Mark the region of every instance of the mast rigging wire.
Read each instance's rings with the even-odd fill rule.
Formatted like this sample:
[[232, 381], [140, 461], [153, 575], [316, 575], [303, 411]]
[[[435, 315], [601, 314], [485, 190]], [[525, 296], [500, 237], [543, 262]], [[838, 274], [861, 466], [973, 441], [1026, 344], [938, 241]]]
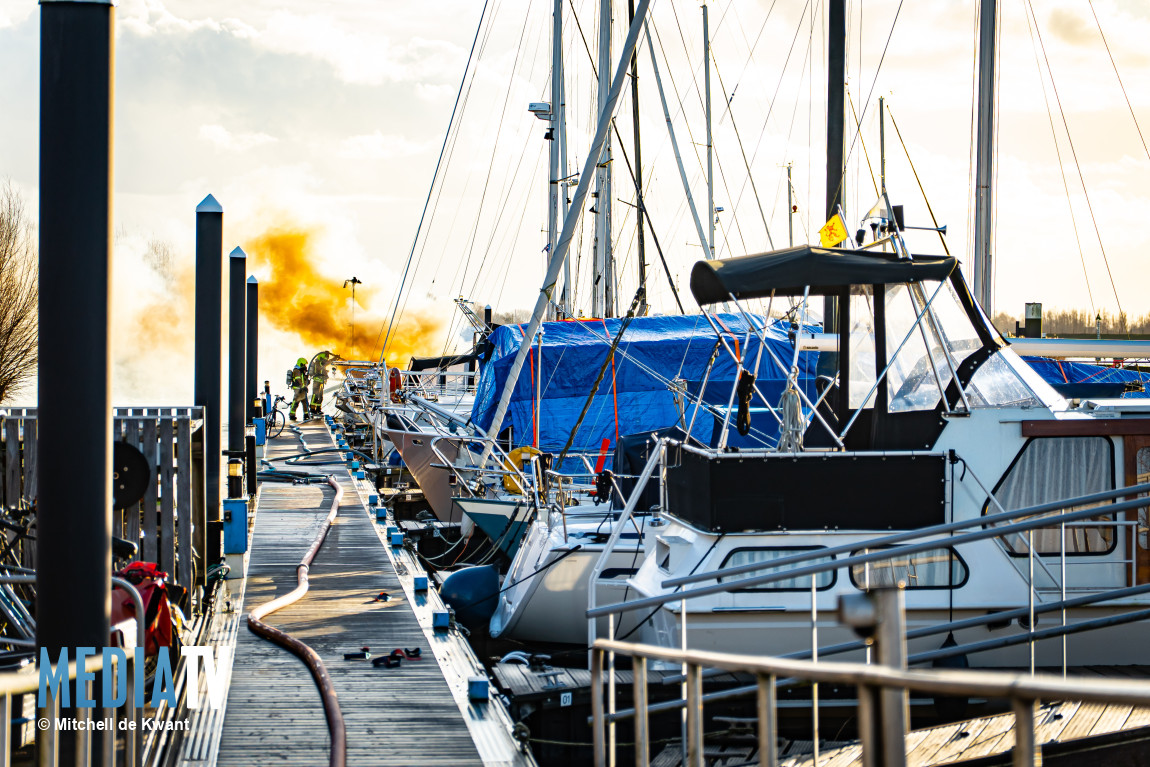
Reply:
[[1041, 88], [1043, 94], [1060, 174], [1063, 184], [1068, 207], [1068, 211], [1077, 246], [1092, 313], [1097, 312], [1093, 296], [1079, 231], [1077, 225], [1062, 158], [1057, 134], [1053, 120], [1053, 116], [1038, 55], [1038, 50], [1034, 36], [1034, 29], [1030, 22], [1029, 16], [1027, 16], [1028, 26], [1030, 33], [1035, 57], [1035, 61]]
[[1099, 245], [1100, 250], [1120, 315], [1124, 315], [1114, 279], [1102, 239], [1099, 227], [1085, 182], [1084, 175], [1078, 159], [1075, 146], [1069, 128], [1066, 116], [1060, 98], [1038, 23], [1031, 2], [1027, 0], [1026, 5], [1029, 12], [1050, 79], [1052, 87], [1074, 161], [1083, 190], [1084, 196]]
[[[897, 123], [887, 103], [886, 108], [891, 120], [892, 125], [906, 156], [914, 177], [922, 195], [934, 227], [938, 229], [938, 223], [922, 183], [898, 128]], [[939, 237], [947, 257], [951, 255], [945, 237], [942, 231], [936, 231]]]
[[[861, 122], [865, 117], [870, 104], [873, 93], [887, 53], [905, 0], [900, 0], [878, 64], [868, 92], [858, 124], [861, 126]], [[855, 133], [844, 159], [844, 171], [840, 173], [837, 192], [841, 195], [845, 177], [845, 167], [851, 158], [856, 143], [860, 137], [861, 127], [859, 127]]]
[[1121, 90], [1125, 99], [1136, 129], [1138, 133], [1148, 159], [1150, 159], [1150, 148], [1147, 148], [1147, 144], [1136, 116], [1124, 85], [1118, 71], [1115, 60], [1101, 27], [1100, 22], [1094, 9], [1092, 0], [1088, 0], [1088, 4], [1094, 17], [1101, 37], [1109, 57]]
[[396, 295], [396, 304], [387, 328], [387, 332], [380, 353], [380, 362], [384, 362], [386, 350], [399, 306], [399, 297], [404, 289], [414, 253], [435, 186], [444, 156], [451, 130], [467, 78], [467, 73], [470, 67], [489, 4], [489, 0], [485, 0], [460, 84], [449, 120], [448, 130], [444, 138], [428, 192], [409, 254]]

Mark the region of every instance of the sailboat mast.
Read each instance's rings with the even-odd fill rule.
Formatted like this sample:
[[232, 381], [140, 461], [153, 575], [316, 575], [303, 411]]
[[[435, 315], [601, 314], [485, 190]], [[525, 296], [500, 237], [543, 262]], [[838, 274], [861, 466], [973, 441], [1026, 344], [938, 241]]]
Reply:
[[991, 249], [993, 202], [992, 185], [994, 174], [994, 117], [997, 20], [997, 0], [980, 0], [978, 107], [976, 142], [977, 150], [976, 160], [973, 281], [975, 297], [988, 316], [993, 315], [993, 267]]
[[[846, 73], [846, 0], [828, 0], [828, 65], [827, 98], [826, 185], [826, 198], [825, 221], [837, 213], [843, 198], [843, 184], [845, 179], [844, 158], [845, 89]], [[833, 333], [838, 332], [838, 315], [837, 298], [827, 295], [824, 299], [824, 332]]]
[[[559, 158], [560, 182], [558, 186], [560, 221], [565, 220], [569, 207], [566, 182], [568, 173], [567, 138], [565, 115], [566, 100], [564, 71], [562, 55], [562, 0], [555, 0], [555, 34], [557, 40], [554, 44], [555, 60], [558, 64], [558, 77], [553, 76], [553, 81], [558, 87], [558, 97], [552, 92], [552, 99], [559, 102], [556, 116]], [[563, 264], [563, 285], [561, 295], [561, 306], [565, 315], [569, 317], [574, 316], [574, 289], [572, 278], [570, 258], [566, 258]]]
[[[635, 20], [631, 25], [624, 43], [620, 60], [606, 98], [602, 103], [598, 124], [574, 193], [571, 212], [564, 220], [556, 251], [552, 255], [531, 319], [524, 330], [524, 338], [514, 358], [487, 433], [496, 439], [500, 433], [512, 394], [554, 288], [563, 261], [569, 253], [575, 230], [579, 223], [589, 190], [592, 170], [601, 164], [613, 116], [621, 94], [626, 73], [626, 66], [635, 49], [642, 24], [652, 0], [639, 0]], [[478, 463], [480, 467], [485, 466], [494, 448], [493, 441], [487, 441]]]
[[708, 14], [708, 8], [705, 2], [702, 7], [704, 51], [706, 133], [708, 199], [708, 251], [707, 258], [715, 259], [715, 219], [713, 169], [712, 112], [711, 105], [710, 48]]
[[788, 247], [794, 247], [793, 228], [794, 198], [793, 194], [792, 175], [792, 163], [788, 162], [786, 167], [787, 171], [787, 209], [788, 231]]
[[[640, 135], [640, 123], [637, 57], [637, 50], [631, 59], [631, 92], [635, 163], [635, 175], [637, 214], [638, 279], [641, 296], [637, 312], [637, 316], [646, 316], [648, 309], [646, 287], [647, 267], [645, 259], [645, 242], [644, 238], [645, 224], [644, 218], [645, 214], [644, 205]], [[633, 24], [635, 13], [634, 0], [628, 0], [628, 22]]]
[[[561, 0], [555, 0], [553, 14], [552, 42], [551, 97], [548, 137], [549, 143], [549, 169], [548, 240], [547, 255], [544, 260], [544, 269], [557, 244], [559, 215], [560, 171], [558, 118], [561, 95], [561, 65], [562, 5]], [[568, 313], [566, 303], [568, 283], [565, 279], [559, 309], [562, 314]], [[547, 315], [549, 319], [554, 319], [556, 315], [555, 305], [549, 307]]]
[[[595, 211], [596, 215], [592, 314], [596, 317], [613, 317], [613, 266], [611, 262], [611, 140], [609, 134], [596, 173]], [[597, 103], [601, 117], [607, 102], [611, 67], [611, 0], [600, 0], [598, 55], [598, 85]]]

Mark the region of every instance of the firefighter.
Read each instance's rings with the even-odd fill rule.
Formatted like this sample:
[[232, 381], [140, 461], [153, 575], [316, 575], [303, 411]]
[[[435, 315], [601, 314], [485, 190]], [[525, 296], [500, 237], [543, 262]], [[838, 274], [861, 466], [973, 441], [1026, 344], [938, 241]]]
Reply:
[[289, 410], [289, 417], [292, 422], [296, 420], [296, 409], [297, 405], [303, 405], [303, 421], [309, 420], [309, 408], [307, 403], [308, 383], [308, 364], [306, 359], [302, 357], [297, 360], [296, 366], [288, 371], [288, 381], [294, 393], [294, 397]]
[[320, 415], [324, 390], [328, 373], [326, 366], [332, 354], [327, 350], [317, 353], [313, 358], [309, 368], [308, 373], [312, 381], [312, 393], [310, 407], [311, 414]]

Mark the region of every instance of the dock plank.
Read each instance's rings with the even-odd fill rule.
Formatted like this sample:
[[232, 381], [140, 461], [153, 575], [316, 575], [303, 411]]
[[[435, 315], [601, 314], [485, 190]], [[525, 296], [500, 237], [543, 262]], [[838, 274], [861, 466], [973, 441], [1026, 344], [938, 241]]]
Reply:
[[[420, 661], [406, 661], [397, 669], [373, 668], [368, 661], [344, 661], [343, 654], [368, 646], [372, 655], [389, 653], [392, 649], [421, 647], [427, 654], [427, 640], [363, 505], [358, 501], [345, 468], [327, 466], [345, 488], [344, 504], [310, 570], [308, 594], [300, 601], [269, 616], [267, 622], [299, 638], [321, 655], [335, 686], [347, 728], [348, 765], [478, 765], [483, 763], [438, 664], [432, 656]], [[329, 738], [318, 691], [303, 662], [241, 626], [236, 641], [236, 654], [218, 754], [218, 764], [318, 765], [327, 763]], [[334, 493], [327, 485], [268, 485], [263, 488], [255, 518], [245, 596], [245, 611], [294, 589], [296, 568], [326, 516]], [[316, 423], [303, 426], [303, 439], [308, 448], [332, 445], [328, 432]], [[269, 446], [270, 459], [300, 451], [299, 439], [289, 434]], [[382, 590], [391, 594], [391, 601], [375, 602], [373, 598]]]

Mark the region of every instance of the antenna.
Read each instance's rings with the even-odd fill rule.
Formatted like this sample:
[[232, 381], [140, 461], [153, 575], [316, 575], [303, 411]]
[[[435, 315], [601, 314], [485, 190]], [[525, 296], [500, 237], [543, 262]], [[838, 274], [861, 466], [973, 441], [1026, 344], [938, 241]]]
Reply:
[[364, 283], [354, 276], [344, 281], [343, 286], [345, 290], [350, 283], [352, 292], [351, 296], [352, 302], [351, 340], [351, 347], [350, 354], [355, 356], [355, 286]]

